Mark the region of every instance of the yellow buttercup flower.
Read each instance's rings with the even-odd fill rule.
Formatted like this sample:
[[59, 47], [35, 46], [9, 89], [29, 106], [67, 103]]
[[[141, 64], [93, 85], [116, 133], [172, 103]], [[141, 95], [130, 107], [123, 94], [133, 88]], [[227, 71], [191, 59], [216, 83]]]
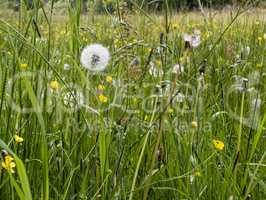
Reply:
[[14, 138], [15, 142], [18, 144], [22, 143], [24, 140], [23, 138], [18, 135], [15, 135]]
[[197, 122], [196, 121], [192, 121], [191, 124], [192, 128], [197, 128], [198, 126]]
[[25, 70], [28, 66], [28, 64], [26, 63], [21, 63], [20, 66], [21, 69]]
[[170, 114], [174, 112], [174, 109], [172, 108], [168, 108], [168, 113], [170, 113]]
[[14, 170], [14, 169], [16, 165], [14, 161], [14, 158], [12, 156], [8, 155], [6, 155], [3, 159], [2, 164], [2, 168], [3, 168], [8, 171], [12, 173], [16, 172]]
[[98, 90], [103, 91], [105, 88], [105, 86], [101, 84], [98, 85]]
[[53, 81], [51, 81], [50, 84], [50, 88], [54, 90], [60, 89], [59, 88], [59, 83], [55, 80]]
[[261, 63], [257, 63], [256, 66], [258, 68], [260, 68], [264, 65]]
[[178, 28], [178, 24], [176, 23], [173, 24], [173, 29], [177, 29]]
[[106, 80], [108, 83], [112, 83], [113, 80], [111, 76], [107, 76], [106, 79]]
[[200, 171], [195, 171], [194, 174], [194, 176], [201, 177], [202, 176]]
[[258, 37], [257, 39], [260, 45], [261, 45], [263, 37], [262, 39], [262, 37]]
[[213, 142], [214, 147], [218, 150], [223, 150], [225, 145], [224, 144], [222, 141], [214, 139]]
[[107, 98], [107, 97], [102, 94], [100, 94], [99, 97], [99, 101], [103, 103], [106, 103], [108, 99]]

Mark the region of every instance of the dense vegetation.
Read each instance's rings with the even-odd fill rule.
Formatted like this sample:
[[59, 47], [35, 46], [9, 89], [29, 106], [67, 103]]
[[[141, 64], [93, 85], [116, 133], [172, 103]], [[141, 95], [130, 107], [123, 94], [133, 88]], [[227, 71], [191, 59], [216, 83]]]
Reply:
[[205, 17], [201, 12], [177, 13], [164, 5], [161, 12], [153, 13], [138, 5], [133, 6], [130, 13], [127, 7], [120, 6], [113, 12], [106, 12], [102, 15], [91, 5], [88, 14], [82, 16], [79, 7], [74, 3], [58, 2], [53, 5], [49, 3], [39, 9], [21, 6], [17, 13], [3, 6], [0, 11], [0, 145], [1, 149], [0, 182], [0, 200], [50, 200], [141, 199], [170, 200], [174, 199], [205, 200], [266, 200], [266, 90], [266, 34], [265, 11], [247, 6], [234, 7], [230, 10], [221, 12], [210, 10]]
[[107, 7], [108, 11], [112, 11], [116, 9], [118, 4], [120, 6], [125, 6], [131, 10], [134, 8], [134, 5], [137, 5], [146, 10], [154, 10], [161, 11], [165, 8], [166, 2], [168, 7], [173, 10], [198, 9], [200, 6], [212, 8], [221, 8], [227, 5], [236, 5], [243, 4], [249, 2], [255, 2], [259, 3], [261, 2], [265, 2], [265, 0], [208, 0], [166, 0], [168, 1], [160, 0], [104, 0], [69, 0], [71, 1], [65, 0], [41, 0], [43, 1], [35, 0], [8, 0], [11, 7], [20, 4], [20, 1], [25, 3], [32, 7], [34, 3], [39, 5], [39, 2], [52, 2], [56, 3], [69, 2], [74, 6], [80, 2], [85, 12], [87, 7], [93, 5], [95, 9], [101, 12], [105, 11]]

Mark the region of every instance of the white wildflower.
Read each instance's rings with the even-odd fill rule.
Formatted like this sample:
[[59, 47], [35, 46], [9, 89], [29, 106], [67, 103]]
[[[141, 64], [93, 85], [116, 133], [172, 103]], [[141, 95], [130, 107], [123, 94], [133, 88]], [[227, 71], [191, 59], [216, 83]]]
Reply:
[[191, 35], [190, 35], [186, 33], [183, 36], [183, 38], [185, 42], [190, 42], [188, 43], [192, 46], [191, 47], [195, 48], [199, 46], [201, 42], [201, 34], [199, 30], [195, 30], [193, 34]]
[[174, 65], [172, 69], [172, 73], [178, 75], [184, 71], [184, 69], [182, 65], [178, 64], [177, 64], [175, 65]]
[[150, 65], [149, 71], [150, 75], [156, 78], [162, 76], [163, 74], [163, 70], [159, 69], [156, 67], [155, 67], [154, 63], [151, 62]]
[[84, 48], [81, 54], [81, 63], [83, 66], [85, 68], [92, 71], [103, 71], [106, 67], [110, 59], [110, 54], [107, 48], [106, 48], [99, 44], [93, 44]]
[[177, 103], [181, 103], [185, 101], [186, 98], [185, 95], [179, 92], [176, 96], [175, 99], [175, 100]]
[[67, 106], [71, 108], [78, 108], [82, 106], [83, 104], [84, 106], [84, 96], [81, 92], [77, 91], [71, 91], [73, 92], [68, 92], [64, 94], [63, 98], [63, 102], [65, 106]]
[[259, 98], [254, 98], [253, 100], [252, 98], [251, 107], [255, 110], [256, 110], [260, 108], [262, 103], [262, 100]]
[[69, 70], [71, 68], [69, 64], [67, 63], [65, 63], [64, 66], [64, 70]]

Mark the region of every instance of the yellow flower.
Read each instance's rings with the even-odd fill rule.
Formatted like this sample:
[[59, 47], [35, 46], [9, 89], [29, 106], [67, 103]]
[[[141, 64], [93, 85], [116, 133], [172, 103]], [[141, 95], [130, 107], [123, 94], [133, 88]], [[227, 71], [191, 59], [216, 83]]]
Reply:
[[214, 147], [219, 150], [223, 150], [224, 148], [224, 143], [222, 141], [214, 139], [213, 142]]
[[100, 94], [99, 97], [99, 101], [103, 103], [106, 103], [108, 99], [107, 98], [107, 97], [102, 94]]
[[173, 29], [177, 29], [178, 28], [178, 24], [176, 23], [173, 24]]
[[111, 76], [107, 76], [106, 79], [106, 80], [108, 83], [112, 83], [113, 80]]
[[13, 168], [15, 168], [16, 164], [15, 165], [14, 158], [12, 156], [8, 155], [6, 155], [3, 159], [2, 164], [2, 168], [3, 168], [8, 171], [12, 173], [13, 173], [15, 172]]
[[257, 63], [256, 66], [257, 68], [261, 68], [263, 66], [262, 63]]
[[174, 109], [172, 108], [168, 108], [168, 113], [170, 113], [170, 114], [174, 112]]
[[21, 69], [24, 70], [28, 67], [28, 64], [26, 63], [21, 63], [20, 66]]
[[53, 81], [51, 81], [50, 84], [50, 88], [54, 90], [57, 90], [59, 87], [59, 83], [55, 80]]
[[266, 34], [265, 32], [263, 36], [264, 40], [266, 40]]
[[192, 121], [191, 124], [192, 128], [196, 128], [195, 129], [199, 126], [198, 125], [196, 121]]
[[264, 38], [261, 37], [256, 38], [258, 39], [259, 44], [263, 43], [262, 42], [262, 39]]
[[18, 144], [22, 143], [24, 140], [23, 138], [18, 135], [15, 135], [14, 138], [15, 142]]
[[196, 177], [201, 177], [202, 175], [200, 171], [196, 170], [193, 172], [193, 175]]
[[105, 86], [101, 84], [98, 85], [98, 90], [101, 91], [103, 91], [105, 88]]

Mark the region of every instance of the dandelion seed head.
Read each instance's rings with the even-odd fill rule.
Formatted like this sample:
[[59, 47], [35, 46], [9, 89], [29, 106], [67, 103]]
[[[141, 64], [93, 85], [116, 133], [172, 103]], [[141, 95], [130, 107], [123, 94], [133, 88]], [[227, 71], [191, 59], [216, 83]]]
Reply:
[[191, 47], [192, 46], [194, 48], [198, 47], [200, 45], [201, 41], [201, 34], [199, 30], [195, 30], [193, 34], [191, 35], [190, 35], [186, 33], [183, 36], [183, 41], [184, 39], [185, 43], [189, 43]]
[[99, 44], [94, 44], [87, 46], [82, 50], [81, 57], [81, 63], [83, 67], [91, 71], [93, 71], [97, 72], [105, 70], [105, 69], [107, 66], [110, 59], [110, 54], [108, 49]]

